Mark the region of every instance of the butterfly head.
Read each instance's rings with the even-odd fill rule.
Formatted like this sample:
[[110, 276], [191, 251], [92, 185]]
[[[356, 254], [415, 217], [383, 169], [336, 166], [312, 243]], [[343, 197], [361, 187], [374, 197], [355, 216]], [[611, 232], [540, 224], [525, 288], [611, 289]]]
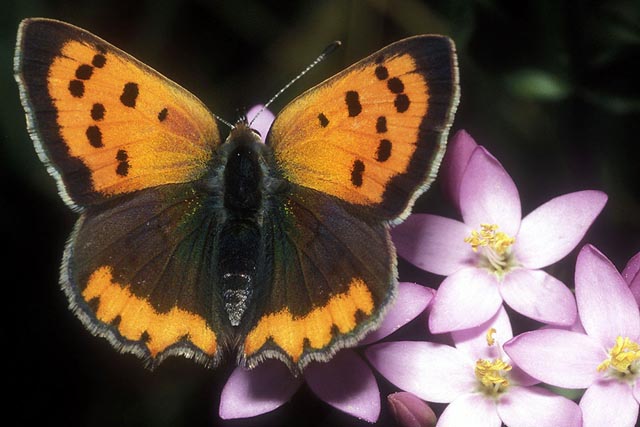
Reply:
[[263, 143], [262, 135], [255, 129], [251, 128], [246, 116], [241, 116], [232, 128], [230, 133], [225, 142], [233, 141], [244, 141], [249, 144], [254, 143]]

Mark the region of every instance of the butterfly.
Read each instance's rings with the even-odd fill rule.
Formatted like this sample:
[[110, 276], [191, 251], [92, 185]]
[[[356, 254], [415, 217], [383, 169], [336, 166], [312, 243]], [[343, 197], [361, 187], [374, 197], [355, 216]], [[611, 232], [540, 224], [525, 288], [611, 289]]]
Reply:
[[278, 358], [298, 373], [311, 361], [327, 361], [341, 348], [353, 346], [378, 325], [395, 297], [397, 281], [396, 253], [388, 230], [408, 215], [415, 200], [435, 178], [459, 98], [457, 61], [453, 42], [448, 37], [432, 35], [415, 36], [393, 43], [298, 96], [278, 114], [265, 140], [241, 117], [223, 141], [215, 117], [194, 95], [131, 56], [83, 29], [54, 19], [26, 19], [19, 26], [14, 68], [29, 131], [38, 155], [56, 181], [62, 200], [80, 215], [63, 252], [60, 283], [72, 310], [91, 333], [106, 338], [116, 349], [139, 356], [152, 368], [171, 355], [186, 356], [213, 368], [229, 353], [243, 366], [253, 367], [265, 359]]

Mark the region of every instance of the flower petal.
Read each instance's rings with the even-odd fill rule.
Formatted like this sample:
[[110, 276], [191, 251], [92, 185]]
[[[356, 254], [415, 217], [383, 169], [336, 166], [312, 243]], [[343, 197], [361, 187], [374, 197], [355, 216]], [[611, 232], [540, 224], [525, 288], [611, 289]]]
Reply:
[[540, 383], [541, 381], [531, 376], [524, 371], [517, 365], [508, 357], [503, 357], [503, 361], [505, 358], [511, 363], [512, 369], [509, 373], [509, 380], [512, 385], [527, 387]]
[[495, 277], [484, 270], [473, 268], [465, 268], [446, 278], [441, 284], [434, 299], [429, 319], [429, 328], [432, 333], [441, 333], [471, 328], [479, 325], [491, 318], [501, 306], [502, 299], [499, 293]]
[[359, 343], [360, 346], [369, 344], [380, 340], [386, 337], [415, 318], [425, 310], [435, 295], [435, 290], [418, 284], [405, 282], [398, 283], [398, 293], [395, 301], [385, 316], [379, 328], [368, 335]]
[[302, 381], [292, 376], [286, 365], [276, 360], [267, 360], [252, 370], [248, 370], [238, 367], [233, 371], [222, 391], [219, 412], [220, 417], [224, 419], [245, 418], [260, 415], [276, 409], [288, 401], [295, 393]]
[[528, 427], [554, 426], [571, 427], [582, 427], [582, 418], [580, 408], [576, 403], [541, 387], [526, 387], [512, 386], [500, 400], [497, 407], [498, 413], [504, 424], [509, 426]]
[[597, 367], [607, 356], [605, 351], [596, 340], [586, 335], [559, 329], [541, 329], [521, 334], [504, 344], [504, 350], [514, 363], [528, 374], [543, 382], [563, 388], [587, 388], [598, 376]]
[[531, 269], [538, 269], [554, 263], [563, 258], [576, 247], [607, 202], [607, 196], [604, 192], [588, 190], [563, 195], [550, 200], [533, 211], [523, 219], [513, 249], [519, 262], [524, 266]]
[[436, 425], [437, 419], [435, 413], [427, 403], [411, 393], [407, 392], [397, 392], [390, 394], [387, 398], [391, 411], [400, 427], [432, 427]]
[[[452, 339], [456, 347], [461, 350], [470, 355], [473, 360], [482, 359], [490, 359], [497, 358], [502, 356], [501, 345], [513, 337], [511, 324], [504, 307], [500, 306], [497, 312], [490, 319], [478, 326], [473, 328], [451, 332]], [[490, 347], [487, 342], [487, 333], [491, 328], [495, 328], [495, 332], [492, 336], [496, 344]]]
[[500, 427], [502, 422], [497, 412], [495, 403], [491, 400], [478, 393], [466, 394], [460, 397], [447, 406], [441, 416], [436, 427]]
[[499, 231], [515, 237], [520, 226], [521, 216], [521, 207], [518, 191], [512, 179], [499, 162], [486, 150], [480, 146], [474, 150], [464, 174], [460, 187], [460, 206], [462, 215], [464, 219], [464, 223], [474, 229], [479, 229], [481, 224], [495, 224], [499, 226]]
[[398, 255], [421, 269], [440, 275], [449, 275], [463, 267], [472, 265], [476, 257], [471, 248], [464, 240], [470, 234], [471, 229], [463, 223], [455, 220], [438, 216], [425, 214], [412, 214], [402, 223], [392, 229], [392, 238], [396, 246]]
[[583, 427], [599, 427], [613, 425], [617, 427], [635, 427], [638, 416], [639, 408], [638, 402], [633, 397], [630, 385], [616, 380], [597, 381], [586, 390], [580, 401], [580, 405], [583, 415]]
[[634, 256], [630, 259], [622, 273], [622, 276], [629, 285], [633, 295], [640, 306], [640, 252]]
[[373, 373], [369, 367], [353, 350], [341, 350], [328, 363], [315, 362], [310, 364], [305, 368], [304, 375], [306, 381], [311, 390], [320, 398], [332, 406], [348, 414], [372, 423], [378, 420], [380, 409], [380, 393]]
[[577, 318], [576, 302], [572, 292], [563, 283], [542, 270], [516, 269], [505, 275], [503, 281], [499, 283], [499, 290], [506, 304], [518, 312], [528, 317], [544, 323], [565, 326], [571, 326]]
[[630, 259], [622, 272], [623, 277], [628, 284], [630, 284], [636, 279], [640, 276], [640, 252], [639, 252]]
[[464, 130], [459, 130], [453, 137], [448, 144], [439, 174], [439, 178], [445, 195], [459, 211], [459, 190], [463, 175], [471, 156], [477, 145], [471, 136]]
[[623, 278], [630, 284], [636, 279], [637, 279], [640, 274], [640, 252], [639, 252], [629, 260], [622, 273]]
[[365, 355], [372, 365], [388, 380], [403, 390], [410, 392], [424, 400], [435, 402], [450, 402], [462, 394], [472, 390], [475, 386], [474, 361], [458, 349], [442, 344], [427, 342], [399, 341], [375, 344], [365, 350]]
[[636, 401], [640, 403], [640, 378], [636, 378], [636, 380], [634, 385], [632, 388], [633, 394]]
[[[260, 104], [250, 108], [246, 115], [248, 121], [251, 125], [251, 128], [258, 131], [261, 136], [264, 142], [275, 117], [272, 112], [268, 109], [264, 109], [261, 113], [260, 110], [265, 106]], [[256, 114], [260, 113], [260, 114], [256, 119]]]
[[640, 314], [638, 306], [627, 284], [615, 267], [601, 252], [591, 245], [585, 245], [580, 252], [576, 261], [575, 282], [577, 304], [582, 324], [589, 335], [597, 339], [606, 348], [610, 348], [614, 343], [617, 336], [628, 337], [636, 341], [640, 335]]

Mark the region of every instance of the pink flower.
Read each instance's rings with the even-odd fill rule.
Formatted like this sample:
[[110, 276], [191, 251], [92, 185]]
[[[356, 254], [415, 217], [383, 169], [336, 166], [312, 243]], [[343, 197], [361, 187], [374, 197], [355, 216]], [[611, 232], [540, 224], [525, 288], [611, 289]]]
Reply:
[[398, 254], [420, 268], [433, 273], [447, 276], [438, 289], [429, 318], [429, 328], [434, 334], [474, 327], [486, 321], [495, 314], [504, 302], [517, 312], [541, 322], [557, 325], [572, 325], [576, 318], [576, 307], [573, 295], [566, 285], [541, 269], [565, 257], [577, 245], [606, 203], [607, 195], [598, 191], [581, 191], [557, 197], [547, 202], [522, 219], [519, 194], [514, 182], [502, 166], [485, 148], [477, 145], [466, 132], [458, 132], [451, 143], [444, 163], [443, 178], [448, 181], [446, 188], [450, 198], [459, 206], [463, 221], [425, 214], [414, 214], [392, 231]]
[[[265, 141], [269, 130], [275, 118], [272, 112], [268, 109], [263, 110], [264, 106], [259, 104], [252, 107], [246, 114], [248, 122], [251, 124], [251, 128], [259, 132], [261, 136], [263, 141]], [[256, 116], [259, 112], [259, 114], [256, 118]]]
[[556, 329], [545, 329], [523, 333], [505, 344], [505, 351], [524, 371], [543, 382], [564, 388], [587, 389], [580, 401], [585, 427], [598, 427], [612, 425], [619, 427], [633, 427], [638, 419], [640, 392], [640, 312], [628, 285], [612, 263], [592, 245], [585, 245], [578, 255], [575, 274], [575, 288], [579, 317], [586, 333]]
[[[250, 371], [240, 368], [234, 370], [222, 391], [219, 413], [222, 419], [245, 418], [260, 415], [276, 409], [288, 401], [304, 381], [316, 395], [330, 405], [353, 416], [372, 423], [378, 419], [380, 411], [380, 393], [374, 375], [368, 365], [354, 349], [342, 349], [327, 363], [318, 362], [309, 364], [301, 377], [294, 377], [282, 362], [275, 360], [266, 361]], [[435, 291], [426, 287], [410, 283], [399, 283], [398, 295], [394, 304], [389, 310], [379, 328], [367, 336], [360, 344], [362, 346], [383, 339], [413, 319], [425, 310], [433, 297]]]
[[366, 356], [375, 368], [392, 383], [426, 401], [448, 404], [438, 422], [437, 427], [498, 427], [503, 423], [511, 427], [524, 426], [550, 426], [579, 427], [581, 422], [580, 410], [574, 402], [535, 385], [538, 381], [525, 374], [503, 353], [500, 343], [512, 337], [511, 325], [504, 308], [499, 308], [492, 318], [475, 328], [451, 333], [456, 347], [430, 342], [392, 342], [376, 344], [366, 349]]

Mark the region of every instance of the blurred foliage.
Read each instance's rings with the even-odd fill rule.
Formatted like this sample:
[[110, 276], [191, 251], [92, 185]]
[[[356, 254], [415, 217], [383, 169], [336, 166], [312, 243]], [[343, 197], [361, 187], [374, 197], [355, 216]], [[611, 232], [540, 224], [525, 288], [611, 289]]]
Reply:
[[[135, 357], [118, 355], [105, 341], [92, 338], [66, 308], [66, 299], [55, 285], [63, 246], [75, 217], [57, 197], [55, 185], [36, 156], [25, 129], [24, 116], [11, 70], [16, 29], [21, 18], [37, 16], [56, 18], [84, 27], [144, 61], [193, 92], [218, 114], [232, 121], [238, 109], [266, 101], [314, 58], [332, 40], [341, 39], [344, 46], [285, 93], [273, 106], [276, 112], [300, 92], [394, 40], [420, 33], [445, 33], [455, 40], [459, 54], [462, 96], [453, 130], [466, 129], [501, 161], [520, 187], [524, 214], [555, 195], [583, 189], [601, 189], [609, 194], [609, 203], [586, 238], [606, 254], [621, 268], [640, 247], [640, 176], [637, 152], [640, 123], [640, 3], [636, 0], [591, 1], [547, 0], [513, 2], [492, 0], [312, 1], [284, 2], [244, 0], [233, 1], [179, 0], [87, 2], [25, 0], [5, 3], [0, 18], [0, 146], [3, 184], [2, 199], [3, 241], [8, 242], [9, 259], [4, 264], [15, 271], [5, 283], [6, 294], [2, 320], [5, 349], [10, 346], [7, 365], [17, 380], [10, 383], [10, 408], [28, 424], [34, 420], [62, 421], [67, 425], [100, 426], [148, 426], [217, 425], [217, 398], [230, 367], [208, 372], [186, 361], [169, 361], [153, 374], [142, 369]], [[224, 425], [367, 425], [332, 411], [303, 389], [290, 405], [257, 420], [230, 422]], [[415, 209], [424, 212], [444, 211], [436, 190], [420, 199]], [[574, 254], [552, 273], [572, 284]], [[385, 407], [380, 425], [390, 423]], [[419, 274], [407, 267], [407, 274]]]

